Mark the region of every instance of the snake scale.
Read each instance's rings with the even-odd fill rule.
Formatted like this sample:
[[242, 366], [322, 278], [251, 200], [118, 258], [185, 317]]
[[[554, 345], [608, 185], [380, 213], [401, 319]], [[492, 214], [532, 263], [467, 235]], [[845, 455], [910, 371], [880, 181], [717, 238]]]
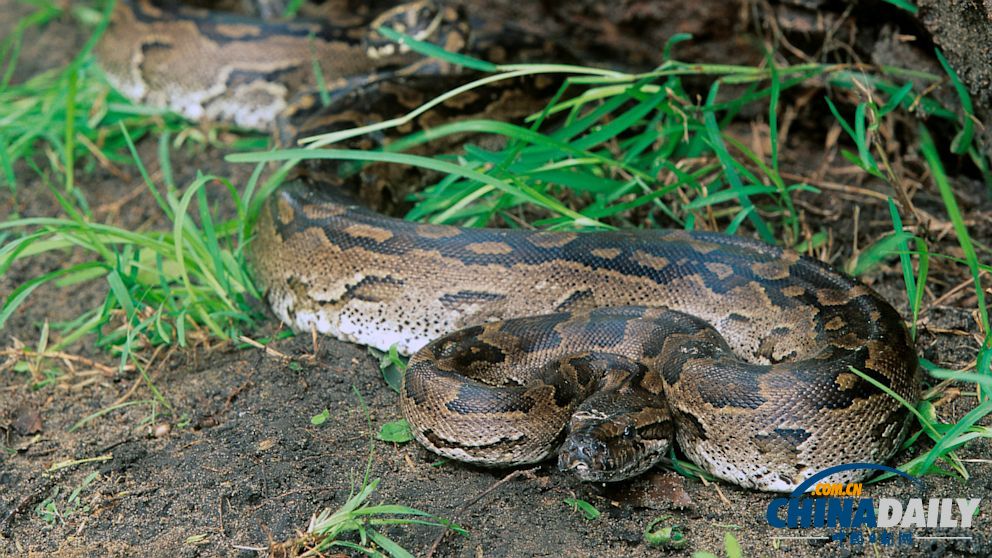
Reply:
[[[688, 458], [719, 478], [760, 490], [788, 491], [822, 468], [845, 462], [884, 462], [897, 450], [908, 426], [906, 409], [852, 368], [911, 402], [918, 398], [920, 379], [913, 344], [897, 311], [870, 288], [806, 256], [747, 239], [714, 233], [658, 230], [583, 233], [463, 228], [406, 222], [360, 207], [336, 193], [299, 179], [278, 189], [261, 210], [250, 251], [274, 314], [292, 327], [411, 355], [399, 400], [416, 439], [433, 453], [486, 466], [521, 465], [557, 456], [559, 467], [589, 481], [617, 481], [642, 473], [668, 453], [673, 439]], [[219, 19], [207, 12], [167, 10], [140, 2], [120, 2], [99, 54], [112, 81], [133, 99], [172, 108], [191, 118], [228, 119], [244, 126], [268, 128], [275, 115], [296, 110], [288, 76], [304, 75], [317, 59], [330, 82], [344, 87], [402, 74], [418, 62], [368, 29], [374, 15], [349, 26]], [[420, 2], [388, 11], [378, 18], [451, 48], [464, 47], [455, 10]], [[193, 60], [196, 72], [181, 73]]]

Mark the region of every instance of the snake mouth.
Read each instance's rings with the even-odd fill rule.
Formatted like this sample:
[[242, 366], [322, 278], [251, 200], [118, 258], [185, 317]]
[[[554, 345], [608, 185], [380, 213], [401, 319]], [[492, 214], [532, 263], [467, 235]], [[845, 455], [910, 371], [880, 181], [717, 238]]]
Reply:
[[574, 473], [581, 481], [593, 482], [610, 480], [609, 461], [610, 451], [606, 444], [594, 438], [584, 437], [569, 437], [559, 451], [558, 466], [560, 471]]

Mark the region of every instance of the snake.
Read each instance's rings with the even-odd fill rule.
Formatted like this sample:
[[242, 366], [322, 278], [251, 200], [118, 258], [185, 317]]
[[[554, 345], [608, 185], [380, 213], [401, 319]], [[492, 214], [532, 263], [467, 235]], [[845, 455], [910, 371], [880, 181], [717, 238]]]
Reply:
[[[908, 406], [919, 399], [921, 378], [913, 342], [898, 311], [869, 286], [811, 257], [753, 239], [713, 232], [657, 229], [583, 232], [474, 228], [412, 222], [384, 215], [305, 175], [287, 182], [267, 198], [259, 213], [248, 252], [273, 314], [290, 327], [410, 356], [398, 401], [415, 439], [434, 454], [484, 467], [514, 467], [557, 458], [558, 467], [584, 481], [613, 483], [637, 476], [673, 454], [674, 448], [712, 476], [752, 489], [787, 493], [824, 468], [847, 462], [886, 462], [897, 452], [909, 428]], [[198, 119], [225, 119], [241, 126], [271, 129], [276, 116], [300, 110], [287, 76], [305, 73], [317, 59], [334, 88], [360, 89], [414, 73], [418, 60], [373, 31], [384, 20], [447, 47], [464, 47], [458, 10], [425, 2], [399, 6], [342, 27], [323, 23], [217, 19], [210, 12], [165, 10], [142, 1], [120, 1], [98, 54], [112, 82], [126, 96]], [[864, 472], [850, 471], [831, 477], [838, 482], [859, 480]], [[359, 102], [352, 112], [371, 112]]]

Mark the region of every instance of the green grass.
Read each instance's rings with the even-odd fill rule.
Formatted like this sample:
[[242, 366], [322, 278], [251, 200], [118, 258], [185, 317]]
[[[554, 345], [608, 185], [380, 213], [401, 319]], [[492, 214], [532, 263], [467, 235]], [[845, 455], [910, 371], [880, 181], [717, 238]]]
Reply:
[[645, 542], [652, 546], [674, 549], [680, 549], [685, 547], [688, 541], [683, 532], [682, 526], [672, 522], [673, 516], [669, 515], [663, 515], [652, 520], [645, 529], [643, 533], [643, 538]]
[[[23, 196], [50, 197], [59, 209], [56, 217], [21, 217], [14, 213], [0, 224], [0, 275], [5, 275], [15, 264], [41, 258], [66, 260], [61, 268], [35, 275], [18, 284], [0, 300], [0, 330], [37, 288], [49, 284], [68, 290], [97, 279], [106, 284], [106, 299], [66, 323], [45, 324], [39, 349], [16, 365], [19, 370], [32, 369], [36, 387], [51, 383], [57, 375], [43, 362], [83, 339], [93, 336], [98, 346], [119, 356], [119, 368], [137, 367], [144, 375], [146, 362], [132, 357], [148, 348], [163, 345], [180, 345], [236, 337], [260, 316], [250, 302], [260, 297], [248, 276], [243, 251], [248, 230], [244, 218], [252, 190], [219, 177], [201, 176], [181, 187], [174, 183], [169, 153], [179, 145], [171, 134], [189, 128], [181, 118], [162, 112], [134, 106], [107, 86], [90, 52], [106, 27], [111, 2], [74, 3], [68, 13], [93, 32], [83, 48], [64, 68], [44, 72], [15, 85], [10, 80], [17, 65], [25, 32], [66, 14], [55, 3], [41, 1], [36, 12], [25, 17], [0, 47], [0, 68], [4, 68], [0, 96], [0, 179], [14, 201]], [[91, 176], [100, 170], [123, 177], [137, 171], [161, 212], [161, 222], [170, 224], [169, 230], [135, 230], [103, 223], [76, 182], [76, 176]], [[153, 183], [133, 143], [147, 136], [158, 136], [158, 157], [163, 179]], [[219, 219], [207, 196], [207, 189], [227, 191], [237, 215]], [[183, 133], [187, 145], [196, 150], [213, 137]], [[41, 185], [28, 192], [23, 185], [30, 179]], [[248, 137], [245, 146], [260, 145], [255, 138]], [[157, 402], [168, 408], [168, 402], [159, 396]]]
[[67, 494], [63, 494], [63, 489], [59, 486], [53, 487], [49, 495], [35, 506], [35, 514], [43, 521], [51, 525], [58, 523], [63, 525], [75, 516], [88, 514], [91, 510], [90, 505], [84, 502], [84, 493], [98, 478], [100, 473], [95, 471], [88, 474], [77, 487]]
[[603, 514], [592, 504], [585, 500], [574, 498], [567, 498], [562, 501], [568, 507], [571, 512], [577, 512], [586, 520], [593, 521], [599, 518]]
[[[811, 184], [785, 181], [778, 171], [778, 134], [771, 135], [771, 161], [765, 161], [727, 131], [731, 118], [747, 104], [766, 98], [774, 109], [782, 92], [817, 79], [853, 91], [868, 86], [877, 88], [876, 99], [892, 92], [884, 106], [868, 101], [857, 104], [853, 126], [846, 121], [834, 101], [826, 101], [858, 148], [843, 154], [866, 171], [899, 187], [875, 134], [878, 120], [900, 108], [923, 107], [937, 117], [956, 121], [957, 115], [914, 93], [909, 77], [938, 81], [942, 78], [886, 67], [870, 77], [842, 65], [805, 65], [768, 69], [667, 62], [654, 72], [632, 75], [592, 68], [557, 65], [472, 65], [495, 72], [442, 96], [409, 113], [375, 124], [302, 140], [305, 149], [229, 156], [232, 162], [290, 161], [312, 158], [407, 164], [446, 173], [449, 177], [416, 198], [421, 202], [408, 214], [409, 219], [477, 226], [497, 221], [513, 226], [523, 205], [538, 216], [531, 224], [546, 228], [584, 229], [631, 225], [628, 215], [646, 211], [650, 220], [659, 214], [689, 229], [706, 220], [711, 227], [722, 219], [724, 230], [733, 233], [745, 220], [765, 241], [816, 245], [815, 235], [802, 237], [793, 198], [800, 191], [817, 191]], [[318, 149], [356, 136], [404, 125], [444, 99], [490, 82], [541, 73], [569, 76], [563, 89], [577, 93], [570, 99], [554, 104], [525, 125], [479, 120], [441, 125], [390, 144], [384, 153]], [[463, 132], [498, 135], [508, 139], [508, 148], [494, 152], [470, 145], [457, 156], [428, 158], [397, 152], [442, 136]], [[693, 105], [683, 86], [683, 76], [714, 76], [715, 83], [702, 106]], [[549, 114], [567, 113], [565, 125], [553, 130], [540, 129]], [[746, 88], [735, 97], [720, 99], [719, 84]], [[592, 202], [577, 210], [560, 201], [591, 196]], [[879, 258], [867, 258], [856, 271], [863, 273], [880, 263]], [[689, 200], [675, 205], [664, 200], [678, 190]], [[691, 160], [690, 166], [675, 164]]]
[[[64, 289], [99, 277], [107, 283], [107, 295], [102, 305], [89, 310], [64, 327], [62, 339], [50, 347], [58, 351], [88, 334], [96, 335], [98, 345], [120, 354], [121, 367], [130, 361], [135, 350], [162, 344], [188, 345], [191, 339], [231, 339], [258, 317], [249, 300], [261, 298], [248, 275], [243, 249], [247, 234], [245, 214], [257, 172], [243, 196], [226, 178], [200, 175], [182, 190], [168, 183], [162, 189], [151, 182], [143, 164], [137, 156], [126, 130], [121, 132], [148, 187], [148, 195], [154, 198], [172, 230], [134, 231], [93, 221], [93, 215], [55, 187], [47, 189], [62, 209], [63, 217], [14, 218], [0, 224], [0, 230], [18, 233], [0, 248], [0, 275], [19, 260], [44, 255], [60, 256], [71, 250], [83, 254], [81, 260], [24, 282], [11, 292], [0, 309], [0, 328], [36, 288], [50, 282]], [[228, 193], [236, 212], [235, 218], [217, 219], [207, 201], [206, 188], [219, 187]], [[163, 150], [162, 168], [169, 168], [168, 151]], [[170, 137], [162, 135], [161, 144], [167, 145]]]
[[[468, 532], [456, 525], [423, 511], [406, 506], [393, 504], [372, 504], [368, 501], [382, 480], [377, 478], [359, 486], [338, 510], [325, 509], [313, 516], [307, 529], [307, 536], [288, 544], [302, 550], [298, 556], [323, 556], [334, 548], [352, 551], [360, 555], [380, 556], [384, 553], [394, 558], [412, 558], [412, 554], [385, 534], [384, 529], [400, 526], [417, 525], [446, 528], [465, 536]], [[358, 542], [345, 539], [347, 535], [358, 537]]]
[[913, 14], [917, 14], [918, 10], [917, 6], [912, 2], [905, 0], [884, 0], [891, 4], [907, 11]]
[[[726, 532], [724, 538], [724, 550], [726, 558], [743, 558], [743, 551], [739, 543], [732, 533]], [[716, 554], [706, 551], [697, 551], [692, 554], [692, 558], [719, 558]]]
[[[374, 438], [370, 436], [368, 459], [360, 482], [353, 483], [353, 488], [346, 501], [336, 511], [326, 508], [313, 515], [304, 535], [289, 540], [269, 548], [270, 552], [280, 550], [294, 556], [325, 556], [334, 549], [352, 552], [356, 555], [379, 556], [387, 555], [393, 558], [413, 558], [412, 554], [389, 537], [384, 531], [393, 528], [412, 525], [438, 527], [450, 530], [462, 536], [467, 535], [467, 531], [458, 525], [429, 513], [407, 506], [392, 504], [372, 504], [370, 500], [382, 480], [370, 478], [375, 448]], [[365, 417], [370, 434], [372, 430], [371, 415], [358, 389], [353, 386], [353, 390]]]

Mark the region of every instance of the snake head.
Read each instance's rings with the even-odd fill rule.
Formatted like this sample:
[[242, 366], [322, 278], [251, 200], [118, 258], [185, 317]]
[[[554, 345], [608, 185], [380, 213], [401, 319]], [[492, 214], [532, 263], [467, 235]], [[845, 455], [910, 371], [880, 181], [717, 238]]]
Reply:
[[593, 436], [584, 435], [582, 436], [569, 436], [559, 451], [558, 465], [560, 470], [564, 472], [572, 472], [583, 481], [601, 481], [610, 463], [610, 452], [607, 444]]
[[628, 414], [609, 417], [573, 417], [571, 431], [559, 451], [558, 465], [561, 471], [574, 473], [580, 480], [588, 482], [613, 482], [625, 480], [642, 473], [655, 464], [669, 448], [671, 435], [671, 422], [667, 411], [659, 413], [658, 421], [643, 422], [643, 410], [640, 417]]

